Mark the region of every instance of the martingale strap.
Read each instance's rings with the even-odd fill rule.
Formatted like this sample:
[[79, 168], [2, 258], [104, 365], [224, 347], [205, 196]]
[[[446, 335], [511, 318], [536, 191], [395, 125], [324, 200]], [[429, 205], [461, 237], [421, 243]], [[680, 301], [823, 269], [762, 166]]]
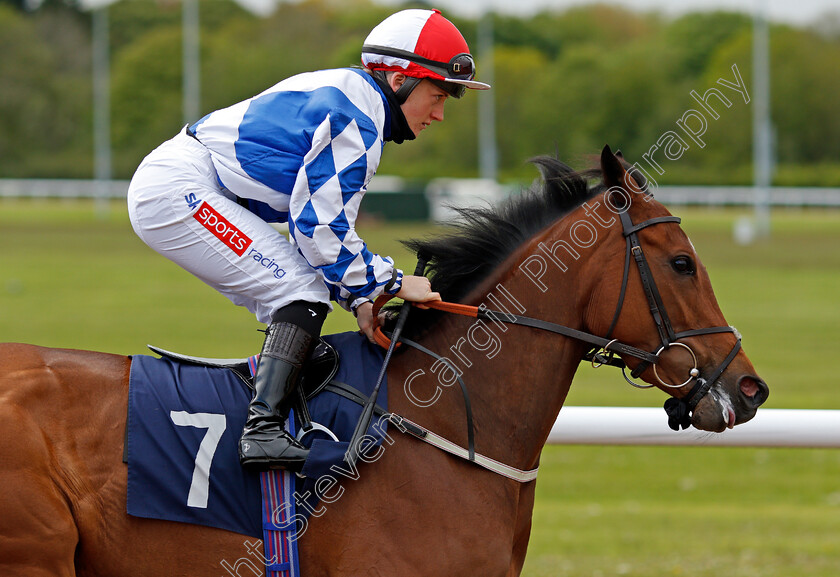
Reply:
[[[467, 460], [492, 472], [524, 484], [537, 478], [538, 469], [522, 470], [500, 462], [476, 452], [472, 446], [465, 448], [396, 413], [386, 412], [377, 405], [374, 409], [374, 413], [379, 417], [384, 417], [398, 430], [402, 433], [423, 441], [457, 457]], [[363, 406], [367, 403], [368, 397], [353, 387], [339, 381], [334, 380], [327, 385], [325, 390], [344, 397]], [[400, 342], [405, 342], [404, 337]]]
[[387, 419], [400, 431], [411, 435], [453, 455], [474, 463], [497, 474], [521, 483], [529, 482], [537, 478], [538, 468], [527, 470], [518, 469], [480, 454], [475, 454], [471, 460], [467, 450], [443, 437], [432, 432], [409, 420], [391, 412]]
[[446, 366], [455, 374], [461, 388], [465, 406], [467, 429], [468, 444], [467, 457], [469, 461], [476, 461], [473, 416], [470, 398], [465, 383], [461, 377], [460, 371], [447, 359], [414, 341], [413, 341], [402, 336], [400, 341], [432, 357]]

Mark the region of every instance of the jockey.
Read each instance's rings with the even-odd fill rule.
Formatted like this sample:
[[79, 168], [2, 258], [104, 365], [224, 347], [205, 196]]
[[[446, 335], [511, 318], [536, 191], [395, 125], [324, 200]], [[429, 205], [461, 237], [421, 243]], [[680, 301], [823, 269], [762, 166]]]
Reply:
[[[153, 248], [268, 324], [255, 378], [255, 390], [238, 452], [242, 466], [252, 469], [282, 468], [299, 471], [309, 452], [283, 429], [303, 367], [319, 337], [331, 300], [355, 314], [360, 330], [372, 340], [372, 300], [385, 292], [415, 303], [441, 299], [424, 276], [403, 275], [391, 259], [370, 252], [354, 227], [367, 186], [377, 169], [385, 142], [412, 140], [434, 121], [442, 121], [446, 98], [460, 98], [467, 89], [490, 89], [489, 85], [474, 80], [475, 64], [462, 34], [437, 10], [408, 9], [391, 15], [373, 29], [362, 46], [362, 68], [326, 70], [296, 75], [243, 102], [212, 112], [158, 147], [142, 161], [131, 182], [128, 194], [129, 217], [138, 237]], [[289, 241], [268, 223], [288, 223]]]

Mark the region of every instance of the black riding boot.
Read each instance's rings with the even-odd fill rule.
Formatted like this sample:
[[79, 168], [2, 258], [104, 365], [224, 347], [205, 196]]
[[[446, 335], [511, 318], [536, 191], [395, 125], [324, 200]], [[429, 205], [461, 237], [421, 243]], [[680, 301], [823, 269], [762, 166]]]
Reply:
[[[255, 378], [255, 395], [249, 406], [247, 419], [239, 445], [240, 464], [244, 467], [255, 470], [284, 469], [299, 471], [308, 455], [308, 451], [284, 429], [284, 424], [294, 400], [294, 394], [299, 382], [303, 366], [316, 343], [326, 312], [326, 306], [306, 303], [294, 303], [275, 314], [273, 322], [268, 327]], [[301, 315], [301, 306], [305, 314]]]

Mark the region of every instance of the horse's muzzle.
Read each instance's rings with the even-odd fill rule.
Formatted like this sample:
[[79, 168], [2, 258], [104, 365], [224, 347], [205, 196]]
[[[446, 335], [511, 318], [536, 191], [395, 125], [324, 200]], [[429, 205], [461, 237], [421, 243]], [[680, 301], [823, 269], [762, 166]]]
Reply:
[[708, 393], [698, 404], [692, 415], [691, 424], [698, 429], [713, 432], [720, 432], [751, 420], [755, 415], [758, 409], [767, 399], [769, 395], [769, 389], [765, 382], [757, 376], [750, 374], [741, 375], [736, 381], [718, 380]]

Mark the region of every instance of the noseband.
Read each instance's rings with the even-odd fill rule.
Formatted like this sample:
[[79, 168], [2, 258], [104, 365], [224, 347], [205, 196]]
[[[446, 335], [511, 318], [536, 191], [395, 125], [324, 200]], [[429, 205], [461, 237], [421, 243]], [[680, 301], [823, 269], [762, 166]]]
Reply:
[[[631, 380], [638, 377], [652, 365], [656, 380], [666, 388], [677, 389], [695, 383], [683, 398], [668, 398], [664, 407], [669, 418], [668, 424], [673, 430], [686, 429], [691, 425], [691, 416], [696, 407], [736, 356], [741, 347], [741, 337], [732, 326], [723, 326], [688, 330], [680, 332], [674, 330], [638, 237], [638, 232], [650, 226], [663, 223], [681, 223], [681, 218], [673, 216], [656, 217], [634, 225], [629, 215], [625, 211], [619, 214], [626, 243], [626, 250], [622, 280], [618, 304], [606, 336], [602, 337], [561, 325], [529, 317], [487, 309], [484, 305], [474, 306], [438, 301], [422, 303], [427, 307], [475, 318], [526, 326], [566, 336], [593, 345], [583, 358], [595, 367], [606, 365], [619, 367], [626, 381], [637, 388], [649, 388], [655, 385], [642, 385]], [[623, 309], [632, 258], [636, 263], [648, 304], [660, 338], [660, 345], [654, 353], [625, 344], [611, 337]], [[736, 342], [729, 354], [715, 370], [704, 376], [698, 367], [695, 353], [687, 344], [678, 341], [685, 338], [719, 333], [734, 333]], [[693, 365], [686, 380], [678, 384], [667, 383], [658, 374], [657, 365], [663, 352], [675, 346], [686, 349], [692, 357]], [[622, 355], [630, 356], [641, 360], [628, 377]], [[375, 304], [373, 315], [376, 320], [380, 308], [389, 298], [380, 297]], [[387, 347], [387, 339], [377, 328], [381, 344]]]

